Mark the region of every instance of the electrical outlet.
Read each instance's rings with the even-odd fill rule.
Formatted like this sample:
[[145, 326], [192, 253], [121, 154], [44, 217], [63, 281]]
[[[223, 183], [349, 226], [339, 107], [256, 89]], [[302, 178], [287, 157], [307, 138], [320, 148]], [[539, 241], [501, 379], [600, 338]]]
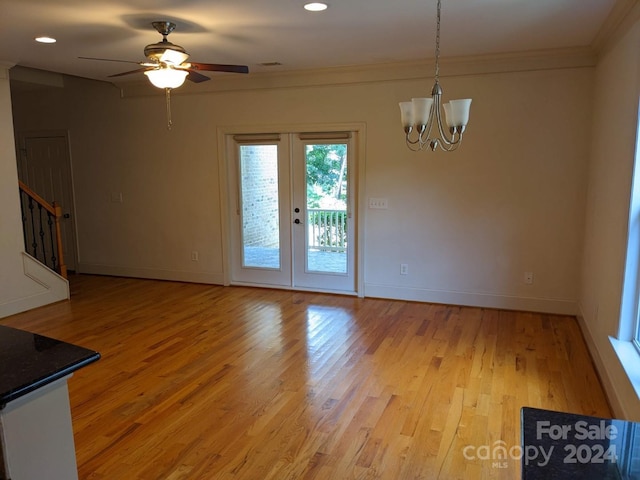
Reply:
[[199, 261], [199, 255], [198, 251], [192, 251], [191, 254], [191, 260], [195, 262]]
[[534, 276], [533, 272], [525, 272], [524, 275], [524, 283], [530, 285], [534, 283]]
[[408, 275], [408, 264], [401, 264], [400, 267], [400, 274], [403, 275]]

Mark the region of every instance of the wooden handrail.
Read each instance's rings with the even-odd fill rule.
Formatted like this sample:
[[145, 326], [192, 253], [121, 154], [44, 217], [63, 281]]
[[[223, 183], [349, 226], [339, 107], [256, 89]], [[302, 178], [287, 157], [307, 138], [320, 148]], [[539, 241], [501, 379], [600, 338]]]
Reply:
[[23, 182], [19, 180], [19, 188], [52, 215], [55, 219], [56, 244], [58, 264], [58, 272], [63, 278], [67, 279], [67, 267], [64, 261], [63, 248], [60, 221], [63, 215], [62, 208], [55, 200], [51, 205]]
[[53, 215], [57, 215], [56, 214], [55, 208], [24, 183], [19, 180], [19, 185], [21, 190], [22, 190], [39, 204]]

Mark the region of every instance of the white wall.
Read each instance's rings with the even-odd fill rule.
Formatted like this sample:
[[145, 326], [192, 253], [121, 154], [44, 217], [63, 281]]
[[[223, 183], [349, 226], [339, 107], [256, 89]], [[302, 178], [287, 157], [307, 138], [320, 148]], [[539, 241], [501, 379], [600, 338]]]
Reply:
[[[216, 130], [221, 127], [256, 125], [256, 131], [270, 131], [277, 127], [304, 124], [366, 123], [366, 149], [360, 174], [365, 176], [361, 200], [371, 197], [388, 197], [389, 210], [364, 210], [364, 291], [366, 295], [566, 313], [577, 313], [593, 69], [588, 67], [461, 75], [442, 78], [446, 98], [473, 96], [471, 119], [464, 145], [455, 153], [412, 153], [405, 146], [399, 122], [398, 101], [430, 94], [432, 83], [430, 70], [423, 79], [407, 74], [405, 81], [399, 67], [353, 73], [349, 81], [324, 84], [322, 75], [284, 87], [290, 78], [268, 78], [268, 87], [242, 83], [235, 89], [199, 91], [201, 84], [173, 93], [173, 130], [166, 130], [164, 93], [130, 88], [121, 99], [118, 90], [104, 83], [66, 78], [64, 92], [14, 94], [16, 130], [69, 129], [77, 212], [80, 271], [218, 283], [222, 281], [226, 263], [223, 257]], [[534, 271], [534, 285], [524, 285], [524, 271]], [[400, 262], [409, 264], [409, 276], [399, 276]], [[110, 202], [111, 193], [122, 193], [123, 203]], [[61, 94], [72, 108], [58, 109]], [[200, 251], [200, 262], [191, 262], [191, 250]], [[214, 79], [211, 83], [233, 85], [232, 81]], [[34, 119], [35, 108], [49, 112]]]
[[12, 114], [8, 67], [0, 65], [0, 206], [0, 278], [0, 318], [59, 300], [68, 298], [68, 284], [56, 274], [43, 267], [25, 254], [19, 201], [17, 169]]
[[638, 122], [638, 103], [640, 96], [640, 21], [636, 21], [623, 38], [605, 52], [599, 62], [596, 73], [591, 165], [589, 170], [584, 255], [582, 262], [582, 286], [580, 294], [580, 311], [592, 352], [617, 414], [626, 418], [640, 420], [640, 401], [634, 391], [609, 341], [608, 336], [617, 336], [620, 319], [623, 279], [628, 228], [630, 196], [634, 165], [634, 155]]

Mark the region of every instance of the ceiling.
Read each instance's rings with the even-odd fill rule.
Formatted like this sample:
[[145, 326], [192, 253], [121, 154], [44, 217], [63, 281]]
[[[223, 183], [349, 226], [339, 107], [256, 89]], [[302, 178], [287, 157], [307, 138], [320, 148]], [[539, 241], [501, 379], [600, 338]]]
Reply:
[[[145, 45], [159, 41], [161, 37], [150, 25], [151, 21], [170, 20], [178, 25], [168, 40], [184, 47], [194, 62], [240, 64], [248, 65], [252, 72], [302, 70], [328, 67], [415, 61], [433, 57], [435, 41], [436, 0], [327, 0], [329, 7], [325, 12], [311, 13], [303, 9], [303, 0], [0, 0], [0, 61], [40, 69], [100, 80], [131, 81], [129, 76], [108, 79], [110, 75], [137, 68], [133, 65], [77, 59], [82, 56], [126, 60], [136, 62], [144, 60], [143, 49]], [[442, 57], [508, 53], [548, 49], [590, 46], [617, 0], [443, 0], [441, 53]], [[32, 39], [41, 35], [53, 36], [59, 41], [50, 45], [38, 44]], [[263, 66], [273, 62], [281, 63], [276, 66]]]

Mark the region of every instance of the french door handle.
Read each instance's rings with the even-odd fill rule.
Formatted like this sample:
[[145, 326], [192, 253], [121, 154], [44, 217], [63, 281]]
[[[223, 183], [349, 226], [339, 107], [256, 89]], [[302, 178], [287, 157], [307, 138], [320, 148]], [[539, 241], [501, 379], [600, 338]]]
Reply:
[[295, 224], [302, 224], [302, 222], [300, 221], [301, 220], [296, 218], [294, 221]]

